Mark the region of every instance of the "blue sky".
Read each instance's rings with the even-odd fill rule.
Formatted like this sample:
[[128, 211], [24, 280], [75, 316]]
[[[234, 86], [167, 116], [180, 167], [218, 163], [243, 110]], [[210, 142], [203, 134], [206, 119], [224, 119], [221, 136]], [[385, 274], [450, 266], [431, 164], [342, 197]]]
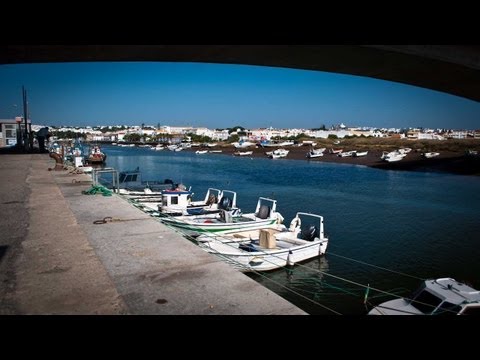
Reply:
[[451, 95], [407, 85], [363, 77], [312, 71], [254, 66], [188, 63], [69, 63], [0, 65], [0, 118], [11, 118], [22, 113], [22, 84], [27, 88], [32, 124], [81, 126], [90, 125], [166, 125], [223, 128], [241, 125], [246, 127], [309, 128], [342, 123], [351, 126], [459, 128], [480, 129], [480, 103]]

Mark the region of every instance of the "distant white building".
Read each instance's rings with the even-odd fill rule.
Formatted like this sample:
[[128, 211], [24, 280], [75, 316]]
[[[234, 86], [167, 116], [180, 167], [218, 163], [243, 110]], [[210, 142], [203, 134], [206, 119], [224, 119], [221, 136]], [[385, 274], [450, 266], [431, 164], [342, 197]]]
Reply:
[[253, 141], [270, 140], [271, 136], [271, 129], [269, 128], [259, 128], [257, 129], [253, 129], [248, 131], [249, 136], [248, 137], [249, 140]]
[[388, 136], [387, 134], [377, 130], [375, 130], [373, 131], [371, 136], [378, 138], [382, 137], [386, 137]]
[[343, 138], [346, 136], [352, 136], [351, 132], [347, 130], [316, 130], [318, 131], [313, 131], [311, 132], [311, 136], [317, 138], [321, 138], [326, 139], [330, 135], [334, 135], [338, 137], [339, 138]]
[[214, 135], [213, 133], [212, 139], [218, 141], [224, 141], [228, 139], [229, 135], [229, 134], [228, 130], [224, 129], [226, 130], [218, 130], [220, 131], [215, 130]]
[[454, 130], [449, 133], [449, 138], [456, 139], [466, 139], [467, 137], [467, 131], [463, 130]]
[[419, 133], [418, 136], [418, 140], [444, 140], [446, 139], [442, 136], [435, 133]]

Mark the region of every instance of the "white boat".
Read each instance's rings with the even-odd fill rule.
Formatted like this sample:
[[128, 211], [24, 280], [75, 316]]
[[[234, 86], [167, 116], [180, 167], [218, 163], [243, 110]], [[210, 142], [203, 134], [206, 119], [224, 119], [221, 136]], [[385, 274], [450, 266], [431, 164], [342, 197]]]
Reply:
[[277, 146], [289, 146], [294, 145], [294, 141], [285, 141], [278, 143]]
[[263, 147], [278, 147], [294, 145], [294, 142], [292, 141], [285, 141], [281, 142], [271, 141], [261, 141], [260, 144]]
[[343, 152], [343, 149], [338, 149], [330, 148], [329, 151], [330, 154], [338, 154]]
[[455, 315], [480, 314], [480, 291], [477, 290], [463, 283], [457, 281], [451, 278], [441, 278], [425, 280], [417, 291], [409, 298], [401, 298], [385, 302], [373, 308], [368, 314], [371, 315]]
[[[142, 180], [142, 176], [138, 166], [136, 169], [123, 171], [119, 173], [118, 182], [119, 193], [124, 195], [135, 196], [150, 196], [155, 195], [160, 196], [162, 190], [178, 188], [184, 186], [180, 184], [176, 184], [170, 179], [166, 179], [163, 181], [152, 180], [146, 181]], [[107, 187], [112, 188], [113, 184], [108, 184], [104, 181], [102, 181]]]
[[337, 156], [342, 157], [352, 157], [355, 152], [356, 151], [350, 151], [346, 152], [341, 152], [337, 154]]
[[211, 151], [207, 151], [210, 153], [222, 153], [222, 150], [209, 150]]
[[193, 192], [185, 190], [185, 191], [168, 190], [162, 191], [161, 202], [158, 206], [158, 211], [164, 215], [177, 216], [200, 215], [218, 213], [221, 209], [236, 208], [236, 192], [225, 190], [222, 191], [214, 188], [209, 188], [205, 196], [204, 200], [198, 201], [192, 201]]
[[391, 154], [393, 155], [386, 155], [384, 159], [382, 159], [388, 162], [396, 162], [401, 160], [405, 157], [404, 156], [396, 154]]
[[267, 271], [294, 264], [324, 254], [327, 248], [328, 240], [324, 233], [323, 217], [313, 214], [298, 212], [292, 221], [289, 229], [282, 227], [262, 229], [246, 232], [238, 232], [217, 236], [210, 234], [201, 235], [196, 239], [200, 246], [209, 253], [215, 254], [236, 268], [242, 271]]
[[257, 144], [247, 141], [240, 140], [242, 141], [232, 143], [232, 144], [236, 149], [240, 149], [245, 148], [252, 146], [254, 146]]
[[107, 155], [102, 151], [98, 145], [96, 145], [91, 147], [90, 152], [87, 158], [88, 163], [93, 164], [104, 163], [106, 160]]
[[321, 148], [319, 149], [313, 149], [308, 152], [306, 156], [308, 158], [313, 158], [320, 157], [324, 156], [324, 150], [325, 152], [326, 148]]
[[191, 235], [198, 235], [205, 232], [226, 233], [244, 230], [258, 229], [268, 227], [283, 222], [283, 218], [280, 213], [276, 213], [276, 200], [260, 197], [257, 203], [256, 209], [254, 213], [241, 214], [240, 209], [228, 207], [221, 209], [220, 213], [216, 214], [172, 217], [167, 217], [161, 218], [161, 221], [168, 225], [180, 228], [187, 233]]
[[289, 152], [290, 151], [282, 148], [279, 149], [277, 149], [271, 152], [268, 152], [266, 153], [270, 158], [274, 159], [283, 158], [287, 156]]
[[194, 152], [197, 154], [204, 154], [208, 153], [208, 150], [198, 150]]
[[322, 152], [316, 153], [313, 151], [311, 151], [307, 153], [306, 157], [309, 158], [314, 158], [323, 157], [324, 155], [324, 153]]
[[244, 152], [239, 151], [232, 153], [237, 156], [248, 156], [253, 154], [253, 151], [246, 151]]
[[360, 151], [356, 151], [353, 153], [353, 157], [363, 157], [368, 155], [368, 151], [358, 152]]
[[437, 152], [425, 152], [427, 153], [423, 153], [422, 156], [426, 158], [432, 158], [437, 156], [441, 154]]
[[402, 153], [396, 150], [395, 151], [389, 152], [384, 151], [382, 154], [381, 159], [388, 162], [394, 162], [402, 160], [406, 155], [406, 153]]

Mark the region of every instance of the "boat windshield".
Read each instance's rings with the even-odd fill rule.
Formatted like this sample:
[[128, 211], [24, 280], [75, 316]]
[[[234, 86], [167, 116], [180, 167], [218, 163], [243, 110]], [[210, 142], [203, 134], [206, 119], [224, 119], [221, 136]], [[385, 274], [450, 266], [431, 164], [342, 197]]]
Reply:
[[411, 302], [411, 305], [418, 309], [424, 314], [431, 314], [436, 307], [442, 302], [442, 299], [436, 296], [425, 289], [419, 292]]
[[458, 305], [453, 304], [446, 301], [444, 301], [435, 311], [432, 315], [456, 315], [461, 311], [462, 307]]
[[119, 174], [119, 182], [121, 183], [132, 182], [136, 182], [137, 180], [137, 175], [139, 174], [130, 174], [123, 172]]
[[416, 308], [424, 314], [429, 315], [457, 315], [461, 310], [463, 308], [459, 305], [451, 303], [436, 295], [430, 292], [423, 285], [412, 295], [411, 299], [414, 299], [409, 303]]

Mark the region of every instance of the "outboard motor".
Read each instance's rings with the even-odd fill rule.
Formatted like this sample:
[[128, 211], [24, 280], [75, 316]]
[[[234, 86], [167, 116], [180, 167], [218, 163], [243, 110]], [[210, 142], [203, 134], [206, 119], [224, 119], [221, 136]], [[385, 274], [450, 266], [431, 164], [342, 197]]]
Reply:
[[218, 205], [218, 206], [220, 209], [229, 210], [232, 204], [232, 203], [231, 199], [227, 197], [223, 197]]
[[261, 205], [259, 210], [256, 216], [261, 219], [267, 219], [270, 214], [270, 207], [266, 205]]
[[307, 241], [312, 241], [314, 240], [316, 235], [317, 229], [315, 225], [308, 225], [307, 227], [303, 229], [301, 233], [302, 235], [302, 239], [306, 240]]

